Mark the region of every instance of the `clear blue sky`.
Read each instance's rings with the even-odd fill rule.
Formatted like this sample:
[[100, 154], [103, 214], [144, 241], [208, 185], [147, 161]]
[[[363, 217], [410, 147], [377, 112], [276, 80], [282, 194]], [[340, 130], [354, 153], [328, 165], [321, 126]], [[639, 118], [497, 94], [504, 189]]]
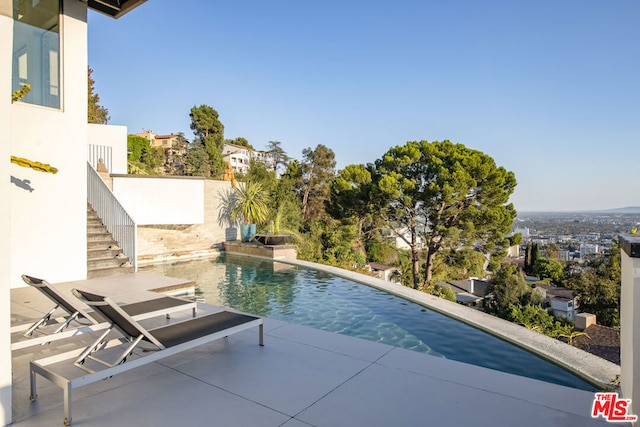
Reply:
[[349, 164], [374, 162], [391, 147], [413, 140], [450, 140], [487, 153], [501, 166], [515, 173], [519, 185], [511, 199], [518, 211], [568, 211], [640, 206], [640, 1], [636, 0], [514, 0], [398, 1], [349, 0], [314, 2], [298, 0], [169, 1], [150, 0], [117, 21], [92, 12], [89, 16], [89, 59], [102, 105], [109, 109], [112, 124], [127, 125], [131, 134], [148, 128], [159, 134], [183, 132], [189, 140], [193, 139], [188, 112], [195, 105], [207, 104], [219, 112], [226, 138], [245, 137], [256, 149], [264, 149], [270, 140], [278, 140], [289, 155], [300, 160], [303, 148], [324, 144], [334, 151], [339, 169]]

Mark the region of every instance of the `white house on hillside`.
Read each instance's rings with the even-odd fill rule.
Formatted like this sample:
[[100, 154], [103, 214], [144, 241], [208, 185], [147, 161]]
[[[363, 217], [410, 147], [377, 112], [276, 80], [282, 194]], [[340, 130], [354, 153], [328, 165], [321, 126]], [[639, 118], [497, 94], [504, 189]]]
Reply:
[[[10, 336], [10, 288], [23, 286], [20, 276], [25, 273], [54, 282], [86, 279], [87, 273], [87, 236], [86, 232], [87, 178], [87, 79], [88, 59], [87, 36], [87, 10], [92, 9], [117, 18], [125, 14], [145, 0], [0, 0], [0, 126], [6, 138], [0, 146], [0, 266], [0, 362], [0, 425], [11, 424], [11, 396], [12, 390]], [[56, 174], [41, 172], [9, 162], [11, 156], [48, 164], [58, 169]], [[12, 102], [9, 96], [27, 84], [31, 86], [30, 92], [18, 102]]]
[[235, 173], [247, 173], [249, 170], [251, 160], [259, 161], [265, 164], [270, 169], [275, 169], [275, 162], [271, 153], [266, 151], [255, 150], [247, 147], [233, 144], [225, 143], [223, 149], [222, 154], [225, 160], [230, 163]]

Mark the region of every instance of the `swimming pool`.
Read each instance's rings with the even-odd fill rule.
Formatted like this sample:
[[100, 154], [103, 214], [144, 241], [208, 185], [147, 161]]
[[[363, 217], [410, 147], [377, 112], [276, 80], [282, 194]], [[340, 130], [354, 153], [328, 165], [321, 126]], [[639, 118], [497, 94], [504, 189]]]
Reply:
[[597, 391], [595, 387], [564, 369], [529, 352], [482, 331], [417, 304], [364, 285], [323, 272], [255, 258], [226, 254], [214, 259], [205, 259], [140, 267], [140, 271], [144, 271], [192, 280], [197, 284], [197, 298], [208, 304], [225, 306], [258, 315], [369, 340], [433, 355], [584, 390]]

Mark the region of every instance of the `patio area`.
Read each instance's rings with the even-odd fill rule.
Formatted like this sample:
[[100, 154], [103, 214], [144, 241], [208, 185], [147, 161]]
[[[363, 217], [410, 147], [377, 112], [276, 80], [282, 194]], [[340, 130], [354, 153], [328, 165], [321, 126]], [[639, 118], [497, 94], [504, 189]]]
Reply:
[[[508, 426], [581, 426], [616, 425], [590, 416], [594, 394], [397, 348], [265, 318], [265, 347], [258, 346], [258, 329], [245, 331], [79, 389], [73, 393], [73, 425], [98, 426], [129, 425], [170, 426], [181, 425], [270, 426], [387, 426], [391, 425]], [[18, 427], [63, 425], [63, 390], [38, 376], [38, 400], [29, 402], [29, 361], [81, 347], [89, 340], [87, 336], [79, 336], [13, 352], [13, 425]], [[73, 287], [109, 294], [120, 303], [129, 303], [159, 296], [149, 289], [174, 289], [186, 284], [179, 280], [142, 273], [132, 275], [56, 284], [57, 288], [68, 294]], [[12, 324], [21, 324], [39, 317], [51, 308], [51, 303], [33, 288], [11, 289]], [[149, 327], [191, 318], [187, 309], [168, 320], [163, 317], [141, 321], [144, 326]], [[218, 307], [199, 304], [198, 315], [218, 311]]]

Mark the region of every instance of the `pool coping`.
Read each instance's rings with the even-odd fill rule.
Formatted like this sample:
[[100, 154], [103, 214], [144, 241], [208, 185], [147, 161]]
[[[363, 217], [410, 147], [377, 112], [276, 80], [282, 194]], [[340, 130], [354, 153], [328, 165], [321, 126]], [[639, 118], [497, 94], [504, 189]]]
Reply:
[[[304, 267], [322, 271], [360, 283], [381, 290], [424, 306], [435, 311], [477, 328], [529, 351], [568, 370], [593, 385], [605, 389], [612, 390], [618, 387], [617, 383], [620, 373], [620, 366], [609, 361], [558, 340], [489, 314], [398, 284], [386, 281], [360, 273], [326, 265], [300, 260], [280, 259], [271, 261]], [[248, 256], [254, 258], [269, 258], [240, 254], [232, 254], [236, 256]]]

